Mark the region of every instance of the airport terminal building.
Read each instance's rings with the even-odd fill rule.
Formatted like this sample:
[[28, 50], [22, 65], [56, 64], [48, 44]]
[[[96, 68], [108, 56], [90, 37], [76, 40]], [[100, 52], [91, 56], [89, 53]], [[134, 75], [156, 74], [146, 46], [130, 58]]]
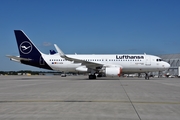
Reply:
[[179, 76], [179, 72], [180, 62], [180, 54], [167, 54], [165, 55], [159, 55], [159, 57], [160, 57], [165, 61], [167, 62], [172, 66], [166, 71], [163, 72], [168, 73], [171, 75], [175, 76]]

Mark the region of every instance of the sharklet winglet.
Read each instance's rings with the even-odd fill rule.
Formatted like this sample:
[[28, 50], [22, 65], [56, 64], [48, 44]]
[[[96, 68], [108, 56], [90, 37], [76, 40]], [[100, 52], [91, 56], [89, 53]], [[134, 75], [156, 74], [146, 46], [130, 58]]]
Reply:
[[54, 45], [57, 51], [61, 57], [65, 57], [66, 56], [60, 48], [55, 44]]

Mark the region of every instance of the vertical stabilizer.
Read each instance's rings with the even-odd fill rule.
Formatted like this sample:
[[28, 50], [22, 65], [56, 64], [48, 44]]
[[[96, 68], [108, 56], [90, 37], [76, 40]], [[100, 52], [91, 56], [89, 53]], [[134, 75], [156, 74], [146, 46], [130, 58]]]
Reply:
[[16, 39], [19, 52], [20, 53], [20, 57], [27, 58], [35, 59], [37, 57], [39, 58], [41, 55], [41, 53], [32, 42], [24, 32], [20, 30], [14, 30], [15, 35]]
[[33, 66], [47, 69], [52, 70], [52, 69], [46, 62], [42, 56], [42, 54], [38, 49], [28, 37], [22, 30], [14, 30], [15, 35], [16, 39], [19, 52], [20, 56], [20, 62], [24, 64]]

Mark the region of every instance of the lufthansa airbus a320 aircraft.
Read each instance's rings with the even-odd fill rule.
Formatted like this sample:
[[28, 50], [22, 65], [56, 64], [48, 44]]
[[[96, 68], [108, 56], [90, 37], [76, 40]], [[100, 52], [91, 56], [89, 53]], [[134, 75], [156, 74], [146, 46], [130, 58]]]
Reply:
[[15, 35], [20, 56], [13, 56], [7, 55], [11, 60], [22, 63], [23, 64], [29, 65], [37, 67], [51, 70], [69, 72], [85, 72], [89, 73], [89, 79], [96, 79], [96, 75], [101, 76], [104, 74], [107, 76], [121, 76], [122, 73], [144, 73], [146, 74], [145, 79], [149, 79], [148, 74], [150, 72], [163, 71], [169, 68], [170, 66], [167, 62], [163, 61], [162, 60], [161, 58], [153, 55], [141, 54], [87, 54], [80, 54], [82, 55], [74, 54], [64, 54], [60, 48], [55, 44], [54, 45], [57, 51], [57, 53], [53, 54], [48, 54], [48, 55], [41, 52], [33, 43], [22, 30], [14, 30]]

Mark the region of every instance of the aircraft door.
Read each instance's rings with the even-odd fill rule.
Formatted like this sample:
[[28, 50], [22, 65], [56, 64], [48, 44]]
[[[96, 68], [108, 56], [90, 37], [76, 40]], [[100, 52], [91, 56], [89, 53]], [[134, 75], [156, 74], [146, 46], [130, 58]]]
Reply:
[[41, 55], [39, 61], [40, 65], [45, 65], [45, 62], [43, 58], [42, 57]]
[[151, 64], [151, 57], [147, 55], [146, 54], [145, 60], [145, 64], [146, 66], [150, 66]]

